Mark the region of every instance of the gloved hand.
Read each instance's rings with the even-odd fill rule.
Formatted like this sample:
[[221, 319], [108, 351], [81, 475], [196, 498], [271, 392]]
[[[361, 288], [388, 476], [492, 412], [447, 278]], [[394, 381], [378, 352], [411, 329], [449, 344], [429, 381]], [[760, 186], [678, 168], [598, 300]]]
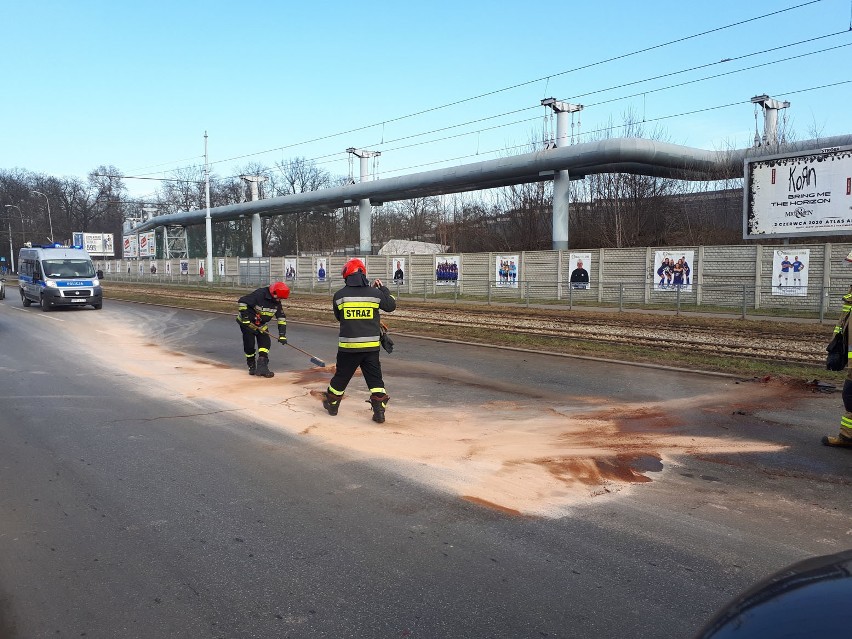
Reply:
[[380, 343], [382, 348], [388, 353], [392, 353], [394, 347], [394, 343], [391, 337], [388, 333], [383, 331], [380, 337]]
[[277, 338], [279, 343], [283, 345], [287, 343], [287, 337], [282, 335]]
[[261, 326], [256, 327], [257, 332], [260, 334], [268, 334], [268, 327], [265, 325]]

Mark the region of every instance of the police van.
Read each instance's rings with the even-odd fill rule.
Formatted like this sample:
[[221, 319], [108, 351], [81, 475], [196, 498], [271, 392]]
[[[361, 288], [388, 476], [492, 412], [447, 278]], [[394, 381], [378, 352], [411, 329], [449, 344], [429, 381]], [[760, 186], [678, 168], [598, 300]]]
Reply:
[[102, 289], [89, 253], [79, 246], [66, 247], [59, 244], [52, 244], [43, 246], [29, 246], [20, 249], [18, 263], [20, 292], [23, 305], [27, 307], [34, 303], [39, 304], [44, 312], [59, 306], [83, 306], [90, 305], [97, 309], [102, 309]]

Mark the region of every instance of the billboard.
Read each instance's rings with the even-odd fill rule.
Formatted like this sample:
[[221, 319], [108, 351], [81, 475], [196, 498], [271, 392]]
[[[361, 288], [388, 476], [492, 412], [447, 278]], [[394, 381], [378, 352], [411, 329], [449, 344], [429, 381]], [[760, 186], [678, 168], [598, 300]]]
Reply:
[[519, 255], [495, 255], [495, 285], [498, 287], [503, 287], [518, 288], [518, 265], [520, 264]]
[[138, 238], [136, 234], [132, 234], [123, 236], [123, 258], [138, 258]]
[[114, 257], [114, 247], [113, 234], [109, 233], [96, 233], [74, 232], [72, 235], [74, 245], [81, 246], [91, 255], [95, 257]]
[[681, 290], [685, 292], [692, 292], [692, 271], [695, 260], [693, 250], [664, 250], [655, 252], [653, 271], [655, 276], [654, 281], [654, 291], [673, 291]]
[[852, 146], [841, 146], [814, 151], [744, 160], [745, 185], [744, 192], [744, 240], [759, 237], [798, 237], [852, 234]]
[[156, 257], [156, 240], [154, 231], [139, 233], [138, 236], [138, 257]]
[[796, 245], [789, 245], [781, 249], [776, 249], [773, 254], [772, 295], [797, 296], [803, 297], [807, 295], [810, 250]]

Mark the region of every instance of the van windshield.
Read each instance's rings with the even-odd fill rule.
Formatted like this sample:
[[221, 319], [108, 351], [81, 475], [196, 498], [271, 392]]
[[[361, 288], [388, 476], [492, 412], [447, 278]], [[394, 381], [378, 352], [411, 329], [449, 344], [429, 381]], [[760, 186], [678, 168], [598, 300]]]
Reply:
[[64, 259], [60, 260], [43, 260], [42, 263], [45, 277], [52, 278], [89, 278], [95, 276], [94, 266], [91, 260], [79, 259]]

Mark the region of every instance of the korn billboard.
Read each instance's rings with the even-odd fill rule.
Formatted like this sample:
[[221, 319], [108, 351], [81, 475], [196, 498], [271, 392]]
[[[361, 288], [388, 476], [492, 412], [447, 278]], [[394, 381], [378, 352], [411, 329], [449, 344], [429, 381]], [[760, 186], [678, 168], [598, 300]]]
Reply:
[[852, 234], [852, 145], [807, 152], [744, 160], [745, 183], [744, 196], [744, 240], [758, 237], [797, 237]]

